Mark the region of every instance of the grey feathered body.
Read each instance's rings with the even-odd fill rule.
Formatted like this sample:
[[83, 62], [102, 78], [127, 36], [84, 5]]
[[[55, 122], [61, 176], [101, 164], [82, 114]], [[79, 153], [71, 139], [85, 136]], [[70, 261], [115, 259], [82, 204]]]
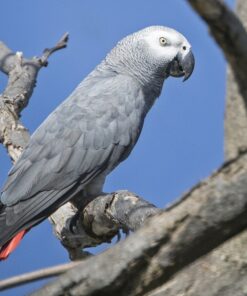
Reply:
[[[67, 201], [76, 198], [77, 202], [89, 195], [96, 195], [101, 193], [105, 177], [110, 172], [129, 155], [137, 141], [141, 131], [145, 117], [155, 100], [160, 94], [164, 80], [169, 76], [179, 77], [184, 76], [184, 80], [188, 79], [193, 71], [194, 65], [194, 57], [191, 51], [191, 46], [184, 36], [170, 28], [155, 26], [139, 31], [122, 39], [103, 61], [45, 121], [32, 136], [28, 145], [10, 172], [1, 194], [0, 211], [0, 248], [20, 231], [28, 229], [46, 218]], [[8, 255], [3, 252], [1, 259]]]
[[[83, 196], [83, 191], [88, 185], [101, 176], [103, 178], [128, 156], [137, 141], [142, 128], [145, 116], [160, 92], [163, 82], [163, 78], [159, 79], [153, 75], [128, 71], [128, 60], [125, 64], [126, 68], [123, 64], [124, 52], [114, 64], [114, 57], [119, 56], [119, 52], [113, 52], [110, 57], [108, 56], [76, 89], [43, 123], [32, 136], [28, 145], [15, 165], [10, 172], [6, 183], [2, 191], [1, 200], [3, 205], [0, 215], [0, 246], [7, 242], [11, 237], [22, 229], [26, 229], [40, 222], [47, 217], [59, 207], [79, 193]], [[145, 75], [149, 76], [149, 81], [145, 81]], [[141, 78], [137, 79], [140, 73]]]

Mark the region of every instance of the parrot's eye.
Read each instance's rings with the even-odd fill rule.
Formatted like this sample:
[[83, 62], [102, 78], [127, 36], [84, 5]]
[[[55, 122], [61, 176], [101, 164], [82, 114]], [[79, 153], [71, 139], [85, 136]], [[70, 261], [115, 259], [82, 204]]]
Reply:
[[165, 46], [167, 43], [167, 39], [163, 37], [160, 37], [159, 40], [161, 46]]

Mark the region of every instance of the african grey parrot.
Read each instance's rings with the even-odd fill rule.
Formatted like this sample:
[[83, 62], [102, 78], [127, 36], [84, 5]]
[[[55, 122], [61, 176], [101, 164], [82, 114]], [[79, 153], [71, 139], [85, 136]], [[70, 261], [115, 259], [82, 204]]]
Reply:
[[106, 176], [121, 162], [127, 158], [137, 141], [143, 126], [145, 116], [161, 92], [164, 80], [170, 76], [179, 77], [184, 76], [184, 81], [192, 74], [194, 66], [194, 58], [191, 50], [191, 46], [185, 37], [173, 29], [161, 26], [152, 26], [139, 31], [122, 39], [111, 51], [101, 63], [86, 77], [63, 103], [55, 109], [34, 133], [30, 139], [29, 143], [16, 163], [9, 172], [7, 180], [1, 192], [0, 215], [0, 259], [5, 259], [13, 250], [22, 238], [26, 231], [46, 218], [62, 205], [73, 198], [100, 195]]

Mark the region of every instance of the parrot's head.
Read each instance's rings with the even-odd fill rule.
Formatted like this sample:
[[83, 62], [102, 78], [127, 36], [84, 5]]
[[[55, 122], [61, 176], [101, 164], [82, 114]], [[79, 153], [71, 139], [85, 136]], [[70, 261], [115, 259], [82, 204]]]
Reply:
[[184, 77], [184, 81], [188, 79], [191, 75], [193, 71], [195, 63], [194, 55], [193, 55], [190, 43], [188, 41], [184, 36], [175, 30], [167, 27], [154, 26], [145, 29], [138, 32], [139, 33], [140, 43], [143, 43], [143, 48], [144, 46], [146, 52], [147, 60], [150, 59], [150, 62], [157, 66], [162, 72], [162, 67], [168, 76], [179, 77]]
[[190, 77], [193, 71], [195, 62], [190, 43], [188, 41], [182, 34], [171, 28], [160, 26], [151, 26], [130, 35], [121, 40], [108, 56], [108, 61], [112, 62], [119, 66], [122, 69], [127, 69], [130, 73], [135, 75], [139, 79], [145, 82], [153, 82], [159, 80], [161, 81], [170, 76], [177, 77], [184, 77], [184, 81]]

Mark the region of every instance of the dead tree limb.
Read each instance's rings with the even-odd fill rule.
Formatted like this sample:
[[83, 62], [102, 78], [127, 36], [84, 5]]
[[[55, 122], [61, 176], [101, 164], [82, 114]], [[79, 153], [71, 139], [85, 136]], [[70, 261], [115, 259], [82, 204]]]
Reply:
[[25, 58], [21, 52], [14, 53], [2, 42], [0, 42], [0, 71], [8, 75], [8, 82], [4, 91], [0, 96], [0, 141], [6, 148], [13, 162], [17, 160], [23, 149], [27, 144], [29, 139], [29, 135], [28, 131], [19, 120], [21, 111], [27, 106], [36, 83], [36, 79], [39, 71], [43, 66], [47, 66], [48, 62], [48, 57], [55, 51], [63, 48], [66, 46], [68, 39], [68, 34], [66, 33], [53, 48], [45, 50], [43, 54], [39, 59], [35, 57], [31, 59]]
[[78, 209], [71, 203], [67, 203], [56, 211], [49, 219], [53, 222], [55, 234], [68, 251], [71, 260], [85, 259], [84, 248], [96, 246], [104, 242], [106, 243], [110, 243], [113, 237], [119, 234], [120, 229], [127, 233], [130, 231], [135, 231], [150, 217], [162, 211], [143, 199], [132, 193], [127, 191], [120, 191], [97, 197], [85, 206], [82, 212], [78, 212]]

